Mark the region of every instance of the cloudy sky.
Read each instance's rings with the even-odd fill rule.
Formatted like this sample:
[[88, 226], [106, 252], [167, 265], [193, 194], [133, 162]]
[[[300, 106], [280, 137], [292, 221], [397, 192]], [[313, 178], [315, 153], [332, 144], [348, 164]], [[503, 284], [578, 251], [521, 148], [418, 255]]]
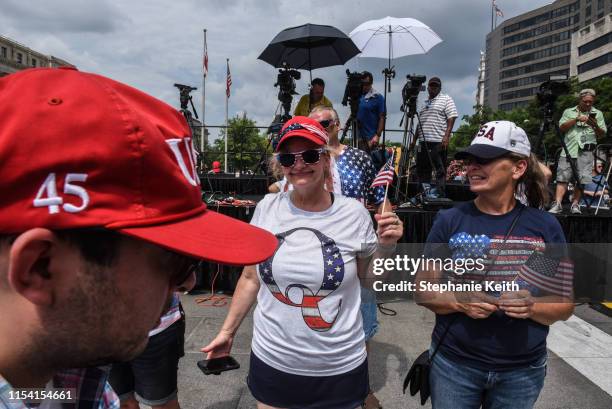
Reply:
[[[178, 107], [178, 92], [172, 85], [177, 82], [198, 87], [194, 94], [197, 111], [201, 110], [203, 28], [207, 29], [209, 61], [209, 73], [206, 83], [206, 123], [212, 125], [224, 124], [225, 60], [229, 57], [233, 83], [229, 107], [230, 116], [245, 112], [261, 126], [268, 126], [277, 107], [277, 89], [273, 87], [277, 70], [256, 58], [275, 35], [284, 28], [309, 23], [332, 25], [347, 33], [364, 21], [390, 16], [415, 18], [430, 26], [444, 41], [432, 49], [428, 54], [404, 57], [393, 62], [397, 71], [388, 100], [389, 118], [387, 128], [399, 128], [401, 90], [407, 74], [414, 73], [441, 77], [444, 91], [455, 99], [460, 116], [472, 113], [476, 89], [478, 62], [491, 23], [490, 0], [434, 0], [424, 1], [354, 0], [314, 1], [264, 0], [100, 0], [87, 2], [80, 0], [3, 0], [0, 18], [0, 34], [25, 44], [35, 50], [62, 58], [74, 64], [81, 70], [99, 73], [129, 84]], [[382, 72], [387, 60], [354, 57], [345, 67], [326, 68], [313, 71], [313, 77], [320, 76], [327, 82], [326, 93], [345, 121], [349, 110], [340, 105], [346, 81], [345, 69], [371, 71], [375, 77], [374, 87], [383, 92]], [[497, 0], [498, 6], [508, 18], [552, 2], [547, 0]], [[308, 92], [308, 73], [304, 71], [296, 89], [300, 94]], [[400, 134], [390, 133], [392, 139], [399, 139]]]

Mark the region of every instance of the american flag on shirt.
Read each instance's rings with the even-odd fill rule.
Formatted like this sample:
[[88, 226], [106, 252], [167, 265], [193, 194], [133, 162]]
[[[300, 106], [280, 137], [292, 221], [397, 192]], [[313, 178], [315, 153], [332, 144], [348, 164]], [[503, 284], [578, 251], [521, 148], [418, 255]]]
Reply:
[[227, 67], [226, 86], [226, 94], [227, 98], [229, 98], [231, 94], [230, 90], [231, 88], [232, 82], [230, 70], [229, 65], [229, 60], [227, 60]]
[[556, 259], [547, 256], [541, 252], [535, 251], [523, 265], [518, 273], [518, 277], [531, 285], [548, 294], [568, 298], [571, 296], [573, 287], [573, 264], [570, 260]]
[[394, 156], [393, 154], [380, 170], [370, 186], [373, 187], [380, 186], [389, 184], [393, 182], [395, 172], [393, 166], [393, 160]]

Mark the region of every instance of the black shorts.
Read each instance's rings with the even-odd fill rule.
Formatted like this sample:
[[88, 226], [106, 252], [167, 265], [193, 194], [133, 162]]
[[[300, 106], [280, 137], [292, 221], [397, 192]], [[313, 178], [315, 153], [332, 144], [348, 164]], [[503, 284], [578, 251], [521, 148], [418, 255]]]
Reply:
[[121, 400], [126, 398], [133, 394], [140, 403], [150, 406], [162, 405], [177, 398], [177, 375], [179, 358], [184, 356], [185, 316], [160, 333], [150, 337], [145, 351], [133, 360], [128, 362], [113, 364], [109, 377], [109, 382]]
[[291, 409], [354, 409], [361, 406], [367, 396], [369, 389], [368, 368], [367, 359], [356, 368], [344, 374], [329, 376], [304, 376], [291, 374], [280, 371], [268, 365], [251, 353], [249, 373], [247, 380], [250, 391], [257, 401], [275, 407]]

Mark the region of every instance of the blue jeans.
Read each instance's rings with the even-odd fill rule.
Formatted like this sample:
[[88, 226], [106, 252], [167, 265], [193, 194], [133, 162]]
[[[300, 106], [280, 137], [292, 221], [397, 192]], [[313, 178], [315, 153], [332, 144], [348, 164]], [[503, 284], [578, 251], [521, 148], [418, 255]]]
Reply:
[[523, 409], [532, 408], [536, 401], [543, 386], [546, 373], [546, 356], [532, 366], [508, 371], [486, 371], [456, 363], [448, 359], [439, 352], [434, 357], [429, 377], [430, 381], [432, 405], [432, 409], [477, 409], [482, 404], [483, 409]]
[[376, 293], [372, 290], [361, 286], [361, 303], [360, 308], [362, 316], [363, 328], [365, 335], [365, 341], [367, 342], [378, 332], [379, 324], [377, 318], [377, 306]]

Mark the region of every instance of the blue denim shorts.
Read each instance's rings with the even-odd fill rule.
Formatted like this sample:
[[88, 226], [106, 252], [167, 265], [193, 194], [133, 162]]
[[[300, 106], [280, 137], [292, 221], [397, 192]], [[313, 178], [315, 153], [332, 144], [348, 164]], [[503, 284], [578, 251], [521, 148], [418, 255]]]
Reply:
[[361, 287], [361, 303], [360, 307], [363, 323], [363, 328], [365, 335], [365, 342], [369, 341], [378, 331], [379, 325], [377, 318], [377, 305], [376, 294], [373, 290]]

